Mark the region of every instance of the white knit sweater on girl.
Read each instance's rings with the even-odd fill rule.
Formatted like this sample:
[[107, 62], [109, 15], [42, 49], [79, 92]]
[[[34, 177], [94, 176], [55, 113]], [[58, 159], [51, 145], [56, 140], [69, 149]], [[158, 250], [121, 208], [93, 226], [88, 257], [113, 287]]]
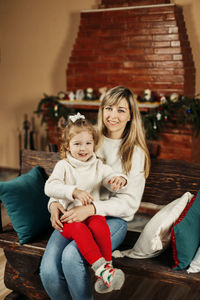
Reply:
[[[110, 216], [119, 217], [127, 221], [131, 221], [134, 217], [134, 215], [138, 209], [143, 195], [145, 184], [144, 168], [145, 160], [145, 152], [139, 147], [135, 145], [132, 161], [132, 167], [130, 172], [127, 177], [128, 183], [125, 188], [116, 193], [109, 191], [106, 189], [101, 189], [100, 194], [98, 194], [100, 186], [96, 189], [98, 195], [95, 199], [94, 203], [96, 210], [96, 214], [104, 216]], [[68, 200], [73, 201], [72, 193], [75, 187], [84, 189], [85, 186], [79, 185], [78, 179], [81, 172], [79, 170], [76, 176], [73, 169], [67, 169], [66, 170], [67, 163], [65, 160], [57, 163], [53, 172], [47, 181], [45, 187], [45, 191], [47, 195], [54, 198], [49, 200], [48, 207], [52, 201]], [[123, 170], [119, 154], [119, 150], [122, 140], [115, 140], [104, 137], [102, 145], [97, 152], [97, 156], [103, 159], [107, 165], [112, 166], [113, 171], [118, 173], [118, 175], [123, 173]], [[96, 170], [91, 170], [89, 166], [87, 166], [81, 184], [88, 184], [91, 186], [92, 182], [96, 182], [98, 178], [95, 173]], [[71, 183], [71, 188], [65, 185], [70, 175], [70, 170], [71, 170], [73, 180]], [[56, 176], [58, 171], [58, 177], [63, 178], [61, 181], [54, 178], [54, 173]], [[109, 186], [105, 187], [109, 189]], [[101, 166], [102, 168], [102, 161]]]
[[56, 164], [52, 173], [48, 179], [45, 184], [45, 194], [49, 196], [50, 198], [48, 205], [48, 208], [51, 202], [57, 201], [62, 204], [65, 209], [68, 210], [76, 206], [80, 206], [81, 202], [77, 199], [74, 199], [72, 195], [75, 188], [86, 191], [92, 196], [95, 202], [100, 200], [100, 187], [103, 186], [112, 191], [111, 186], [108, 182], [112, 177], [117, 176], [122, 176], [126, 179], [128, 178], [124, 175], [113, 171], [111, 167], [103, 163], [102, 160], [96, 158], [96, 156], [93, 152], [93, 156], [87, 161], [83, 162], [74, 158], [68, 153], [67, 159], [61, 160]]

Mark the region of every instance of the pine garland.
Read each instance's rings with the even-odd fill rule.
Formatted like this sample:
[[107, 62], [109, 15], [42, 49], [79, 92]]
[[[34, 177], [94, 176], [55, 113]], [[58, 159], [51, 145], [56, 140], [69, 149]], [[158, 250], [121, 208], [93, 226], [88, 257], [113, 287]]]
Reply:
[[35, 112], [37, 115], [42, 117], [41, 119], [41, 123], [47, 123], [48, 120], [52, 120], [56, 122], [62, 117], [64, 117], [67, 121], [67, 116], [70, 114], [72, 114], [76, 112], [72, 109], [67, 108], [65, 105], [60, 102], [60, 98], [57, 96], [49, 96], [46, 94], [44, 94], [44, 98], [41, 99], [39, 103]]
[[166, 101], [155, 108], [150, 110], [146, 113], [142, 113], [143, 120], [147, 139], [158, 140], [160, 136], [161, 131], [170, 124], [177, 128], [181, 125], [191, 124], [195, 132], [196, 136], [198, 136], [200, 132], [200, 100], [197, 94], [197, 98], [189, 98], [184, 96], [180, 96], [176, 102], [171, 101], [169, 97], [165, 97]]
[[[195, 98], [190, 98], [183, 96], [179, 96], [177, 100], [175, 101], [170, 100], [170, 97], [164, 97], [165, 101], [161, 102], [159, 106], [155, 108], [151, 109], [147, 112], [142, 112], [142, 116], [147, 139], [156, 140], [160, 139], [160, 134], [162, 130], [170, 124], [177, 128], [181, 125], [185, 125], [189, 124], [193, 126], [196, 136], [198, 136], [200, 132], [200, 100], [197, 95]], [[44, 97], [39, 103], [37, 109], [35, 112], [38, 116], [42, 116], [41, 123], [47, 122], [47, 121], [53, 119], [56, 123], [63, 116], [67, 121], [67, 115], [75, 113], [75, 110], [67, 108], [64, 104], [61, 103], [59, 97], [55, 96], [49, 96], [44, 93]]]

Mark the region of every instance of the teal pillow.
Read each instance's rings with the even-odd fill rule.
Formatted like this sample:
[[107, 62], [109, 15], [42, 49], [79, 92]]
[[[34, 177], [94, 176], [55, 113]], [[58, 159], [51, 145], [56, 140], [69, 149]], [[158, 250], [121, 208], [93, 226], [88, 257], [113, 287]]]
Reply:
[[173, 268], [177, 270], [184, 269], [188, 267], [194, 256], [200, 244], [200, 191], [196, 194], [187, 205], [181, 215], [175, 223], [172, 228], [171, 235], [173, 254], [174, 264]]
[[45, 231], [51, 226], [50, 219], [50, 215], [47, 208], [47, 204], [49, 199], [44, 193], [44, 185], [47, 178], [43, 168], [38, 165], [31, 170], [27, 173], [7, 182], [0, 182], [0, 198], [9, 216], [12, 223], [13, 227], [17, 234], [19, 239], [20, 244], [23, 244], [32, 241], [40, 234]]

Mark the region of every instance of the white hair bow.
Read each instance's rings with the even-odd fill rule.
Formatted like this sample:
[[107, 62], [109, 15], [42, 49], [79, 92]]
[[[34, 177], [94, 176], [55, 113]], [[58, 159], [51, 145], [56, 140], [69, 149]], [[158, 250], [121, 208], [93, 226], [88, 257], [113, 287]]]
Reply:
[[75, 115], [73, 115], [69, 116], [69, 119], [74, 123], [79, 119], [85, 119], [85, 116], [80, 114], [79, 112]]

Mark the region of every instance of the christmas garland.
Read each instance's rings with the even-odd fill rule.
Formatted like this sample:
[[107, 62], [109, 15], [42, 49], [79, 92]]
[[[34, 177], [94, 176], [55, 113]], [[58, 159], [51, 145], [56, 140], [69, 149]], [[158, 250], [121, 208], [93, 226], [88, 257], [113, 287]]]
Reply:
[[171, 124], [176, 128], [180, 127], [180, 125], [185, 125], [189, 124], [193, 126], [196, 136], [200, 133], [200, 100], [197, 94], [197, 98], [190, 98], [183, 96], [178, 96], [174, 102], [168, 97], [163, 97], [159, 106], [155, 108], [150, 110], [146, 113], [142, 113], [143, 120], [147, 139], [157, 140], [160, 138], [160, 134], [163, 129]]
[[[200, 100], [198, 96], [194, 98], [190, 98], [183, 96], [178, 96], [174, 98], [170, 97], [163, 97], [159, 99], [160, 103], [158, 107], [149, 109], [148, 112], [142, 112], [142, 117], [146, 134], [147, 139], [156, 140], [160, 139], [160, 134], [163, 129], [173, 123], [173, 127], [177, 128], [181, 125], [185, 125], [189, 124], [193, 126], [196, 136], [200, 133]], [[43, 123], [52, 120], [58, 122], [61, 117], [63, 117], [67, 120], [68, 115], [75, 113], [75, 109], [70, 109], [60, 102], [60, 98], [57, 96], [49, 96], [45, 94], [43, 99], [39, 103], [36, 111], [35, 112], [38, 116], [42, 115], [41, 122]]]
[[65, 105], [60, 102], [60, 98], [57, 96], [49, 96], [45, 94], [44, 93], [44, 98], [41, 99], [39, 103], [35, 112], [38, 116], [41, 116], [41, 124], [46, 123], [48, 122], [46, 121], [52, 120], [56, 122], [58, 122], [61, 117], [64, 117], [67, 121], [67, 118], [69, 114], [73, 114], [75, 111], [72, 109], [67, 108]]

